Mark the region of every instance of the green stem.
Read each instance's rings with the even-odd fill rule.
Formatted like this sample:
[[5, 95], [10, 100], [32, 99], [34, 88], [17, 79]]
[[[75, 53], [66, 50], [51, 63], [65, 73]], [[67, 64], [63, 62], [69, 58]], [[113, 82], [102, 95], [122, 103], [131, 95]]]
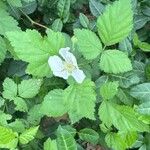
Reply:
[[105, 44], [102, 50], [103, 52], [107, 46]]
[[36, 25], [46, 29], [50, 29], [49, 28], [41, 24], [36, 22], [33, 20], [25, 13], [20, 9], [19, 9], [26, 18], [30, 21], [32, 25]]

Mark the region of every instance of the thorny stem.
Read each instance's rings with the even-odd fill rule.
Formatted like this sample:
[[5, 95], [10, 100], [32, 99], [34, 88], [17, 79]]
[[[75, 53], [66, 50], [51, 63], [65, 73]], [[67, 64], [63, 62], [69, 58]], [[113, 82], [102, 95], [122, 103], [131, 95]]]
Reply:
[[49, 28], [41, 24], [36, 22], [33, 20], [25, 13], [20, 9], [19, 9], [26, 18], [30, 21], [32, 25], [36, 25], [46, 29], [50, 29]]

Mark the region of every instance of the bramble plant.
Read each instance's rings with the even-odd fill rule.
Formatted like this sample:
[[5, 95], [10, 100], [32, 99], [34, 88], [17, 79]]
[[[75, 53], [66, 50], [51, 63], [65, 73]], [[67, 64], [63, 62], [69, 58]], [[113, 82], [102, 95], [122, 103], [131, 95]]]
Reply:
[[0, 149], [21, 150], [96, 150], [104, 149], [123, 150], [129, 149], [138, 150], [148, 150], [150, 146], [150, 60], [149, 56], [150, 48], [150, 0], [1, 0], [0, 3]]

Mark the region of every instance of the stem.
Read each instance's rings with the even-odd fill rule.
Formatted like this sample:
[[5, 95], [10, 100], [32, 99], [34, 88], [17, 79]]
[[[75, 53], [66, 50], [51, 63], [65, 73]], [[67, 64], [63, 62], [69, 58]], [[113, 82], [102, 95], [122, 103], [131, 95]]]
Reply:
[[50, 29], [49, 28], [41, 24], [36, 22], [33, 20], [25, 13], [20, 9], [19, 9], [26, 18], [30, 21], [32, 25], [36, 25], [46, 29]]
[[105, 50], [106, 46], [105, 44], [102, 50], [103, 52]]

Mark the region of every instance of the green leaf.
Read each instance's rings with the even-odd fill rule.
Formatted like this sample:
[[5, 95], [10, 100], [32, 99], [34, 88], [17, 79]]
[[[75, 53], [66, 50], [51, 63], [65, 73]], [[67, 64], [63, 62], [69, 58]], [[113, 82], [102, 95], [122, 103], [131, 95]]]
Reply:
[[89, 80], [85, 80], [82, 84], [75, 84], [71, 85], [66, 89], [65, 90], [65, 104], [68, 109], [69, 116], [71, 120], [72, 123], [74, 123], [78, 121], [84, 117], [87, 118], [94, 120], [95, 120], [94, 111], [95, 113], [95, 107], [96, 95], [94, 89], [94, 84], [93, 82]]
[[119, 85], [123, 88], [128, 88], [133, 85], [138, 84], [140, 81], [140, 79], [136, 73], [132, 72], [127, 72], [123, 74], [111, 75], [112, 79], [115, 80], [119, 81]]
[[31, 79], [27, 80], [23, 80], [21, 83], [21, 84], [18, 85], [18, 92], [19, 96], [21, 96], [23, 98], [32, 98], [38, 94], [41, 84], [41, 80], [35, 79]]
[[70, 12], [69, 13], [70, 9], [70, 0], [59, 0], [58, 3], [57, 8], [59, 17], [63, 19], [65, 21], [63, 22], [67, 22]]
[[[105, 10], [103, 14], [99, 17], [97, 22], [98, 32], [104, 44], [108, 46], [120, 42], [125, 38], [128, 36], [132, 29], [133, 25], [133, 14], [131, 5], [131, 1], [129, 0], [118, 0], [120, 1], [115, 1], [112, 5], [108, 5]], [[127, 13], [124, 13], [125, 12]]]
[[145, 42], [141, 42], [139, 39], [137, 34], [135, 34], [133, 40], [135, 46], [139, 47], [142, 51], [146, 52], [150, 52], [150, 44]]
[[20, 134], [19, 138], [19, 142], [22, 144], [27, 144], [34, 139], [37, 133], [39, 126], [35, 127], [32, 127], [26, 130], [21, 134]]
[[124, 40], [119, 43], [119, 50], [120, 50], [128, 54], [129, 55], [131, 55], [133, 51], [132, 44], [129, 38], [125, 38]]
[[142, 121], [138, 120], [138, 114], [130, 107], [122, 105], [118, 105], [111, 102], [105, 101], [103, 101], [101, 105], [99, 110], [99, 114], [100, 118], [105, 125], [109, 127], [112, 125], [114, 125], [118, 130], [123, 131], [137, 131], [141, 132], [145, 131], [149, 131], [149, 127], [145, 124]]
[[82, 13], [80, 13], [79, 18], [81, 24], [84, 28], [88, 28], [89, 24], [89, 20], [88, 20], [87, 16]]
[[[43, 114], [51, 117], [58, 117], [64, 115], [67, 111], [68, 110], [66, 106], [65, 107], [64, 98], [64, 91], [60, 89], [56, 89], [51, 91], [45, 96], [43, 103], [42, 101], [41, 111]], [[47, 107], [48, 106], [50, 107]]]
[[39, 124], [41, 119], [43, 116], [42, 112], [41, 111], [41, 104], [36, 104], [38, 105], [35, 105], [29, 110], [27, 120], [30, 124], [34, 125], [38, 125]]
[[0, 108], [4, 105], [5, 101], [0, 95]]
[[23, 112], [27, 112], [28, 110], [28, 108], [26, 102], [24, 101], [25, 100], [19, 97], [15, 97], [17, 98], [14, 98], [14, 104], [16, 105], [15, 110]]
[[21, 7], [22, 5], [21, 0], [7, 0], [7, 2], [11, 5], [15, 7]]
[[0, 22], [0, 34], [5, 36], [5, 33], [9, 31], [16, 31], [21, 29], [16, 25], [18, 25], [17, 21], [7, 13], [4, 9], [0, 9], [0, 19], [1, 17]]
[[6, 45], [4, 40], [2, 40], [4, 39], [0, 37], [0, 64], [4, 61], [7, 49], [6, 50]]
[[58, 150], [57, 147], [57, 145], [56, 140], [51, 140], [49, 137], [44, 143], [44, 150]]
[[150, 115], [150, 101], [143, 103], [138, 106], [137, 111], [141, 114], [146, 115]]
[[15, 149], [17, 147], [18, 141], [18, 134], [17, 133], [12, 131], [11, 129], [3, 127], [4, 126], [0, 126], [0, 134], [1, 132], [0, 137], [0, 148]]
[[83, 55], [86, 59], [95, 59], [102, 51], [102, 45], [99, 39], [95, 33], [89, 30], [85, 29], [75, 29], [74, 32], [75, 36], [77, 39], [77, 45], [79, 46], [79, 50]]
[[109, 147], [114, 149], [115, 150], [119, 149], [120, 150], [125, 150], [134, 144], [135, 140], [136, 142], [137, 134], [134, 132], [120, 132], [118, 133], [108, 133], [105, 138], [105, 140]]
[[74, 138], [77, 132], [76, 129], [75, 129], [70, 125], [66, 125], [61, 127], [66, 130], [67, 130]]
[[12, 119], [12, 116], [9, 114], [7, 114], [0, 110], [0, 125], [5, 126], [9, 125], [8, 124], [8, 122], [7, 121]]
[[17, 95], [17, 84], [15, 84], [15, 83], [12, 79], [8, 78], [6, 78], [3, 83], [3, 90], [4, 90], [2, 94], [4, 98], [11, 100], [13, 100]]
[[137, 99], [139, 99], [139, 100], [147, 102], [150, 101], [150, 83], [144, 83], [137, 85], [131, 88], [130, 95]]
[[103, 84], [100, 89], [100, 93], [103, 98], [103, 99], [108, 100], [106, 99], [111, 99], [117, 94], [118, 90], [118, 86], [119, 86], [118, 82], [114, 82], [116, 81], [112, 82], [108, 82]]
[[71, 134], [72, 133], [70, 133], [66, 130], [64, 129], [60, 126], [59, 125], [57, 132], [57, 142], [58, 150], [77, 150], [77, 145], [75, 141], [75, 140]]
[[137, 31], [138, 30], [145, 26], [145, 24], [149, 21], [149, 17], [144, 15], [138, 14], [140, 15], [136, 15], [134, 21], [134, 27]]
[[133, 98], [129, 95], [128, 91], [127, 91], [123, 89], [119, 89], [116, 96], [120, 101], [127, 105], [132, 106], [133, 104]]
[[132, 65], [130, 60], [125, 53], [122, 52], [118, 50], [106, 50], [108, 51], [104, 51], [101, 56], [100, 65], [101, 70], [102, 70], [107, 73], [112, 73], [116, 74], [126, 72], [132, 70]]
[[[43, 38], [38, 31], [34, 30], [26, 30], [26, 32], [21, 32], [23, 31], [17, 32], [8, 32], [7, 35], [8, 38], [14, 48], [14, 50], [19, 59], [20, 59], [29, 63], [26, 72], [35, 76], [42, 77], [51, 75], [50, 74], [50, 68], [48, 64], [48, 58], [51, 56], [56, 54], [57, 55], [60, 48], [64, 47], [65, 41], [65, 39], [63, 35], [59, 32], [55, 32], [51, 30], [47, 30], [47, 38], [46, 36]], [[35, 42], [30, 42], [33, 41]]]
[[57, 19], [53, 22], [52, 27], [52, 29], [55, 31], [60, 31], [60, 33], [63, 27], [63, 21], [62, 23], [61, 19]]
[[88, 142], [95, 145], [98, 143], [99, 138], [99, 134], [95, 131], [92, 129], [87, 128], [80, 130], [79, 133], [78, 133], [81, 140]]
[[25, 130], [25, 126], [22, 120], [16, 119], [15, 121], [8, 124], [8, 125], [12, 130], [16, 132], [21, 133]]
[[96, 17], [100, 16], [104, 10], [104, 6], [101, 2], [100, 4], [100, 1], [96, 0], [90, 0], [89, 5], [91, 13]]

